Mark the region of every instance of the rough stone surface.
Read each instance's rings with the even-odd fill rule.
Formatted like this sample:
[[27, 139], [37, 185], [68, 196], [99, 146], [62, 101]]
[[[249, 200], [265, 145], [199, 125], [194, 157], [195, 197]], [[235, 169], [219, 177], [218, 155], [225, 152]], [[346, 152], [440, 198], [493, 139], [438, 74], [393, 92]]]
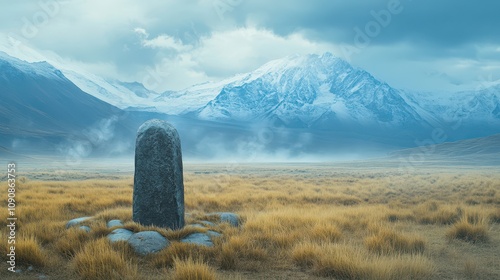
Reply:
[[81, 217], [79, 218], [73, 219], [67, 222], [69, 223], [66, 224], [66, 228], [68, 228], [78, 225], [84, 221], [89, 219], [93, 217]]
[[208, 231], [205, 233], [211, 237], [221, 237], [222, 235], [221, 233], [214, 231], [208, 230], [210, 231]]
[[190, 243], [198, 245], [206, 246], [210, 247], [214, 245], [209, 235], [202, 233], [193, 233], [181, 239], [181, 242], [186, 243]]
[[157, 120], [150, 120], [145, 123], [139, 128], [136, 141], [135, 160], [134, 190], [133, 197], [133, 220], [143, 225], [152, 225], [160, 227], [167, 227], [171, 229], [178, 229], [184, 227], [184, 197], [183, 174], [181, 147], [180, 140], [176, 129], [165, 121]]
[[235, 227], [238, 227], [239, 225], [239, 217], [237, 214], [226, 212], [220, 212], [222, 213], [217, 213], [220, 217], [220, 221], [222, 222], [226, 222]]
[[87, 233], [91, 231], [91, 228], [87, 226], [80, 226], [79, 229], [87, 232]]
[[133, 232], [129, 230], [120, 228], [114, 230], [107, 236], [110, 241], [111, 242], [124, 241], [128, 241], [129, 239], [133, 234]]
[[124, 226], [122, 222], [119, 220], [109, 220], [107, 224], [107, 228], [110, 228], [118, 226], [118, 227], [122, 227]]
[[144, 232], [139, 232], [132, 235], [128, 240], [128, 242], [137, 254], [144, 255], [157, 252], [165, 248], [170, 244], [168, 240], [159, 233], [155, 231], [142, 231]]

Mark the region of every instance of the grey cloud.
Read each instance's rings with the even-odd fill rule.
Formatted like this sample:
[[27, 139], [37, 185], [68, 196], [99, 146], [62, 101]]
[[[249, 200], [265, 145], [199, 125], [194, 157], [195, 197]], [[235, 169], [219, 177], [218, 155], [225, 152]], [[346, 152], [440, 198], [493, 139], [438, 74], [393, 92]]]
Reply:
[[402, 12], [392, 15], [389, 25], [385, 27], [373, 43], [380, 44], [387, 44], [404, 41], [409, 41], [435, 47], [444, 47], [449, 48], [473, 42], [498, 43], [500, 38], [497, 34], [497, 28], [500, 24], [500, 18], [497, 14], [500, 9], [500, 2], [491, 0], [478, 2], [470, 1], [454, 1], [450, 0], [434, 1], [391, 0], [335, 1], [328, 0], [306, 1], [293, 0], [289, 1], [272, 1], [257, 0], [244, 2], [241, 7], [234, 8], [233, 15], [241, 25], [249, 18], [253, 18], [263, 26], [275, 30], [278, 34], [285, 35], [302, 30], [310, 36], [315, 39], [340, 43], [352, 43], [355, 33], [353, 28], [358, 27], [363, 30], [369, 22], [375, 20], [372, 12], [378, 13], [382, 10], [388, 10], [388, 5], [392, 2], [398, 2]]
[[[458, 59], [476, 60], [486, 68], [495, 69], [500, 53], [496, 48], [500, 43], [497, 29], [500, 24], [500, 17], [496, 16], [500, 8], [500, 2], [491, 0], [480, 1], [424, 0], [361, 0], [355, 1], [333, 0], [278, 0], [274, 1], [260, 0], [199, 0], [195, 1], [157, 0], [142, 1], [128, 0], [87, 1], [73, 0], [44, 0], [40, 1], [12, 1], [0, 10], [1, 23], [0, 33], [14, 34], [16, 38], [22, 37], [27, 21], [32, 22], [36, 30], [36, 35], [25, 39], [30, 45], [40, 49], [52, 51], [66, 58], [87, 63], [112, 63], [122, 76], [140, 80], [140, 75], [149, 68], [154, 68], [161, 61], [175, 61], [176, 50], [144, 48], [139, 36], [132, 31], [136, 28], [144, 28], [150, 35], [151, 39], [165, 34], [195, 48], [202, 44], [203, 39], [225, 31], [249, 26], [269, 30], [274, 34], [284, 37], [298, 33], [315, 44], [342, 44], [355, 45], [356, 27], [365, 32], [368, 23], [376, 21], [374, 13], [388, 10], [388, 6], [398, 2], [401, 12], [391, 14], [390, 22], [382, 25], [376, 35], [371, 37], [368, 48], [353, 58], [354, 62], [368, 70], [376, 69], [375, 75], [385, 77], [401, 77], [399, 66], [421, 61], [429, 62], [427, 73], [442, 72], [443, 61]], [[201, 75], [227, 75], [236, 68], [223, 69], [217, 65], [223, 63], [220, 53], [203, 57], [213, 56], [220, 60], [216, 65], [213, 60], [198, 60], [190, 68]], [[275, 58], [276, 49], [254, 46], [264, 58]], [[247, 70], [255, 66], [256, 59], [243, 59], [237, 63], [247, 63], [238, 68]], [[398, 60], [396, 70], [384, 68], [378, 64], [388, 60]], [[58, 12], [50, 9], [51, 2], [60, 4]], [[216, 49], [208, 49], [211, 53], [221, 51]], [[40, 3], [48, 4], [49, 8], [43, 7]], [[477, 75], [472, 68], [469, 73]], [[44, 12], [49, 20], [44, 21]], [[407, 74], [406, 80], [413, 79]]]

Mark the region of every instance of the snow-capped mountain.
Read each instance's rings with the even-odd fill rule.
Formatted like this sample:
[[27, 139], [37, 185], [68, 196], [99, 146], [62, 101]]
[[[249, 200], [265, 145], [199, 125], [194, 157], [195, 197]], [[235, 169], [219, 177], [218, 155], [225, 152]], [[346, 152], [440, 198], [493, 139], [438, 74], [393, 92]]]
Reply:
[[7, 79], [8, 74], [12, 74], [17, 71], [35, 76], [40, 76], [51, 79], [59, 79], [63, 78], [61, 71], [57, 69], [48, 63], [44, 61], [32, 63], [31, 64], [16, 58], [8, 55], [5, 53], [0, 51], [0, 66], [2, 70], [0, 73], [4, 79]]
[[57, 69], [69, 80], [85, 92], [103, 101], [121, 109], [126, 109], [130, 107], [135, 110], [146, 110], [155, 111], [156, 109], [151, 107], [154, 102], [153, 99], [159, 95], [155, 92], [147, 89], [141, 84], [136, 82], [125, 82], [114, 80], [106, 79], [79, 67], [77, 63], [69, 62], [55, 54], [43, 54], [34, 49], [22, 44], [16, 47], [11, 46], [8, 41], [0, 42], [0, 53], [2, 53], [1, 59], [11, 59], [14, 57], [20, 59], [19, 61], [33, 63], [44, 63], [49, 64]]
[[219, 119], [226, 120], [255, 121], [266, 119], [278, 119], [288, 125], [304, 127], [330, 127], [334, 124], [342, 123], [353, 123], [364, 125], [401, 126], [418, 124], [423, 125], [425, 121], [401, 96], [399, 91], [392, 88], [387, 84], [376, 79], [366, 71], [355, 68], [343, 60], [335, 57], [328, 53], [321, 55], [292, 56], [270, 62], [253, 72], [242, 76], [237, 80], [223, 86], [219, 94], [204, 107], [196, 111], [196, 115], [203, 119]]
[[152, 107], [154, 102], [152, 101], [158, 94], [145, 88], [142, 84], [135, 82], [129, 83], [113, 80], [108, 80], [88, 72], [80, 70], [78, 71], [62, 68], [61, 72], [71, 81], [81, 89], [86, 92], [108, 103], [121, 109], [127, 109], [130, 107], [136, 110], [148, 110], [155, 111], [155, 108]]
[[109, 139], [95, 136], [96, 127], [107, 127], [109, 123], [121, 126], [121, 133], [113, 138], [133, 141], [136, 128], [145, 120], [153, 117], [167, 119], [177, 126], [185, 147], [189, 154], [211, 156], [227, 155], [278, 152], [287, 155], [318, 154], [335, 151], [339, 152], [352, 151], [363, 153], [370, 149], [374, 153], [414, 146], [422, 141], [433, 137], [433, 128], [444, 128], [447, 141], [486, 136], [500, 132], [500, 85], [477, 91], [446, 94], [412, 92], [395, 89], [366, 72], [328, 53], [321, 55], [290, 56], [270, 62], [251, 72], [242, 74], [217, 82], [209, 82], [193, 86], [181, 91], [167, 91], [161, 94], [150, 91], [139, 83], [128, 83], [106, 79], [56, 61], [57, 65], [34, 58], [35, 62], [29, 63], [0, 52], [0, 86], [3, 102], [0, 106], [0, 146], [13, 146], [21, 138], [36, 142], [33, 138], [62, 141], [68, 135], [82, 139]]
[[459, 121], [470, 124], [474, 123], [493, 124], [500, 122], [500, 85], [495, 85], [488, 88], [483, 88], [473, 91], [465, 91], [453, 93], [444, 93], [438, 94], [434, 93], [412, 92], [407, 91], [404, 95], [410, 104], [415, 107], [419, 107], [429, 113], [433, 113], [438, 118], [447, 123], [457, 122]]
[[58, 151], [74, 156], [78, 154], [87, 155], [93, 150], [102, 152], [122, 152], [121, 147], [130, 147], [129, 141], [121, 141], [124, 135], [128, 136], [135, 133], [136, 127], [131, 125], [132, 119], [123, 111], [107, 103], [84, 92], [64, 76], [61, 71], [46, 62], [29, 63], [9, 56], [4, 53], [0, 52], [0, 116], [0, 152], [5, 151], [16, 154], [21, 153], [40, 154]]

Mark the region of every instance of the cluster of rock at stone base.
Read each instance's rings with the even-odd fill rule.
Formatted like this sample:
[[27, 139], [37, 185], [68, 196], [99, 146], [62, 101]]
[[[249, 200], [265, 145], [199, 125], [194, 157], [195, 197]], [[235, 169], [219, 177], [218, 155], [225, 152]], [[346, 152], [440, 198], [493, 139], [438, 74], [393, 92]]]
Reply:
[[[143, 231], [135, 233], [125, 228], [121, 220], [111, 220], [107, 222], [107, 228], [115, 228], [107, 237], [110, 242], [127, 241], [137, 254], [144, 255], [157, 252], [169, 246], [171, 242], [157, 231]], [[216, 231], [209, 230], [205, 233], [191, 233], [180, 240], [180, 242], [210, 247], [213, 246], [212, 238], [222, 236], [222, 234]], [[240, 225], [239, 218], [237, 214], [226, 212], [208, 214], [207, 216], [219, 216], [219, 223], [228, 223], [232, 226], [237, 227]], [[81, 223], [92, 218], [93, 217], [82, 217], [80, 218], [72, 219], [66, 224], [66, 228], [77, 227], [81, 230], [88, 232], [92, 230], [89, 226], [81, 225]], [[186, 227], [200, 227], [198, 228], [217, 227], [216, 223], [208, 221], [200, 221], [199, 223], [188, 225]]]

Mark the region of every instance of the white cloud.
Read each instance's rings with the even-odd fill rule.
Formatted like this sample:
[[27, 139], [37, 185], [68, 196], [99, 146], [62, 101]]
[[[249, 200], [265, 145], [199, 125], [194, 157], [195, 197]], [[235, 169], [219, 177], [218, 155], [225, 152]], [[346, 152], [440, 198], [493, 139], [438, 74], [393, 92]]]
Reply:
[[149, 33], [147, 33], [147, 31], [143, 28], [135, 28], [133, 31], [140, 36], [140, 37], [145, 39], [149, 37]]
[[[164, 89], [179, 89], [210, 80], [219, 80], [240, 73], [251, 71], [271, 60], [281, 58], [288, 55], [295, 54], [322, 53], [328, 51], [335, 53], [339, 50], [332, 44], [316, 43], [308, 40], [298, 33], [283, 37], [275, 34], [270, 30], [247, 27], [230, 30], [214, 32], [210, 35], [200, 38], [199, 43], [195, 46], [183, 44], [180, 40], [164, 34], [150, 40], [143, 38], [142, 43], [144, 47], [156, 48], [160, 53], [174, 50], [178, 53], [174, 56], [167, 56], [156, 64], [155, 69], [164, 69], [160, 72], [169, 73], [159, 87]], [[139, 29], [134, 32], [140, 34], [148, 34], [146, 30]]]
[[213, 33], [210, 37], [202, 38], [200, 47], [193, 52], [193, 55], [203, 69], [213, 75], [225, 76], [236, 73], [250, 71], [273, 59], [281, 58], [288, 55], [295, 54], [319, 53], [327, 51], [335, 52], [336, 48], [332, 45], [312, 42], [297, 33], [284, 37], [277, 35], [270, 30], [248, 27]]
[[175, 38], [168, 35], [161, 35], [157, 37], [150, 40], [146, 39], [142, 40], [142, 45], [146, 47], [162, 49], [169, 49], [174, 50], [178, 52], [189, 51], [192, 47], [189, 45], [184, 45], [181, 40]]

